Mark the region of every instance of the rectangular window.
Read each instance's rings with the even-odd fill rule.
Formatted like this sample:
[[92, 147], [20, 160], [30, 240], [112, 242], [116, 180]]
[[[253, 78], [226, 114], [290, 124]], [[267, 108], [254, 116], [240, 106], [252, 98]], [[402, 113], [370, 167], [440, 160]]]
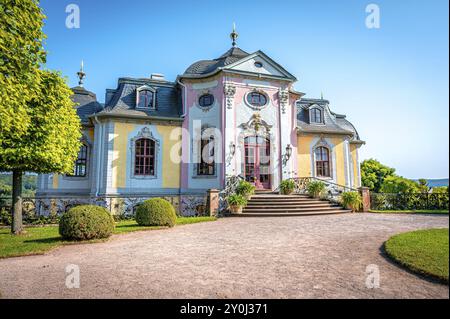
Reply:
[[135, 150], [135, 175], [144, 176], [155, 176], [155, 141], [148, 139], [140, 139], [136, 141]]
[[215, 163], [214, 158], [215, 154], [214, 145], [214, 138], [210, 136], [210, 139], [202, 139], [200, 145], [201, 145], [200, 150], [200, 163], [197, 164], [197, 175], [202, 176], [211, 176], [215, 175]]
[[80, 149], [77, 159], [75, 162], [73, 173], [73, 174], [69, 176], [73, 177], [85, 177], [87, 174], [87, 162], [88, 150], [87, 145], [83, 144]]

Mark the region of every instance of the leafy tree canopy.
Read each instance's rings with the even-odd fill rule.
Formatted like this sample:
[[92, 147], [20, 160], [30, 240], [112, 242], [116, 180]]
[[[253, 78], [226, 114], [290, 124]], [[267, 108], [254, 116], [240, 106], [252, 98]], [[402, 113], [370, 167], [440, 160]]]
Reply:
[[42, 30], [44, 17], [35, 0], [1, 0], [0, 5], [0, 145], [6, 137], [20, 137], [32, 123], [27, 111], [27, 101], [35, 95], [34, 91], [39, 65], [46, 62], [46, 54], [42, 47], [45, 36]]
[[449, 186], [441, 186], [439, 187], [435, 187], [432, 189], [432, 193], [443, 194], [447, 193], [448, 195], [449, 191]]
[[385, 179], [391, 176], [395, 176], [395, 169], [382, 164], [378, 161], [374, 159], [370, 159], [362, 162], [361, 165], [361, 175], [362, 185], [369, 188], [372, 191], [377, 193], [381, 191], [381, 188]]
[[[58, 172], [65, 173], [71, 172], [80, 147], [81, 129], [80, 121], [73, 106], [71, 98], [72, 92], [58, 73], [48, 71], [38, 70], [37, 85], [35, 93], [27, 102], [25, 106], [27, 119], [32, 123], [25, 132], [19, 135], [15, 134], [4, 134], [0, 149], [0, 170], [5, 171], [17, 170], [44, 173]], [[21, 121], [24, 119], [18, 114], [14, 114], [14, 121]]]
[[24, 171], [29, 171], [41, 173], [70, 173], [80, 147], [81, 125], [70, 97], [73, 94], [59, 73], [43, 70], [39, 67], [46, 61], [46, 53], [43, 47], [45, 36], [42, 30], [45, 17], [42, 12], [37, 0], [0, 0], [0, 171], [13, 171], [12, 191], [13, 203], [13, 215], [12, 232], [19, 235], [22, 231], [22, 203], [21, 199], [22, 185], [22, 175]]
[[412, 180], [403, 177], [397, 176], [389, 176], [385, 178], [385, 179], [382, 185], [381, 190], [382, 193], [399, 193], [406, 194], [417, 193], [421, 192], [420, 185], [416, 182]]

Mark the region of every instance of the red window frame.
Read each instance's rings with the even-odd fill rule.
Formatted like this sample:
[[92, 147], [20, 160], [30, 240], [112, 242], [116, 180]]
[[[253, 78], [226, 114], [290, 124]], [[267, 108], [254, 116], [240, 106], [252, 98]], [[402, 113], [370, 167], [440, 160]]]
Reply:
[[324, 147], [318, 147], [315, 149], [316, 171], [316, 175], [319, 177], [331, 177], [330, 162], [330, 152], [328, 148]]
[[146, 138], [142, 138], [135, 141], [135, 157], [134, 170], [134, 174], [138, 176], [155, 176], [155, 141]]

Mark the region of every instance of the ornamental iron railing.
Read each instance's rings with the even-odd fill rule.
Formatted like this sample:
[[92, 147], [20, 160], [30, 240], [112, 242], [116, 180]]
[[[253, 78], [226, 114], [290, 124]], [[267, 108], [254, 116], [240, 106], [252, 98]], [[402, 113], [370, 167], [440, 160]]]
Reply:
[[449, 210], [449, 193], [409, 193], [405, 194], [401, 193], [392, 194], [386, 193], [371, 193], [371, 209], [383, 211], [384, 210]]
[[231, 195], [235, 193], [237, 188], [241, 181], [244, 181], [245, 179], [243, 176], [239, 175], [230, 175], [232, 176], [227, 176], [225, 180], [225, 188], [221, 191], [219, 193], [219, 210], [221, 214], [225, 213], [228, 209], [227, 198]]
[[[139, 196], [108, 196], [92, 197], [88, 196], [52, 197], [23, 197], [22, 202], [24, 219], [31, 219], [43, 216], [59, 216], [66, 212], [73, 207], [83, 205], [95, 205], [105, 207], [113, 215], [127, 217], [134, 216], [136, 209], [140, 203], [148, 199], [157, 197], [165, 199], [171, 203], [179, 214], [185, 216], [202, 216], [207, 214], [206, 207], [206, 194], [204, 195], [180, 196], [176, 195], [160, 196], [145, 195]], [[0, 211], [3, 215], [12, 213], [12, 198], [0, 197]]]

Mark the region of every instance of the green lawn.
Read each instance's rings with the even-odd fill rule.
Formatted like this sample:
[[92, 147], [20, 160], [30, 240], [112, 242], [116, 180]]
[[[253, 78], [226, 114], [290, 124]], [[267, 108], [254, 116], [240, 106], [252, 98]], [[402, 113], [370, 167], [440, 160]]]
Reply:
[[389, 239], [385, 244], [385, 248], [388, 255], [397, 262], [410, 269], [421, 274], [433, 277], [437, 279], [448, 283], [449, 279], [449, 229], [431, 229], [405, 233], [397, 235]]
[[369, 212], [373, 213], [388, 214], [449, 214], [449, 210], [384, 210], [386, 211], [380, 210], [370, 210]]
[[[10, 234], [10, 229], [6, 228], [0, 229], [0, 258], [14, 257], [19, 256], [42, 254], [56, 247], [63, 245], [98, 242], [103, 240], [97, 240], [82, 242], [65, 241], [60, 237], [57, 226], [46, 226], [44, 227], [34, 227], [26, 228], [26, 234], [19, 236], [14, 236]], [[165, 228], [163, 227], [150, 227], [140, 226], [133, 220], [117, 222], [114, 234], [120, 234], [138, 231], [145, 231]], [[182, 217], [177, 219], [177, 226], [202, 222], [215, 221], [216, 217]]]

